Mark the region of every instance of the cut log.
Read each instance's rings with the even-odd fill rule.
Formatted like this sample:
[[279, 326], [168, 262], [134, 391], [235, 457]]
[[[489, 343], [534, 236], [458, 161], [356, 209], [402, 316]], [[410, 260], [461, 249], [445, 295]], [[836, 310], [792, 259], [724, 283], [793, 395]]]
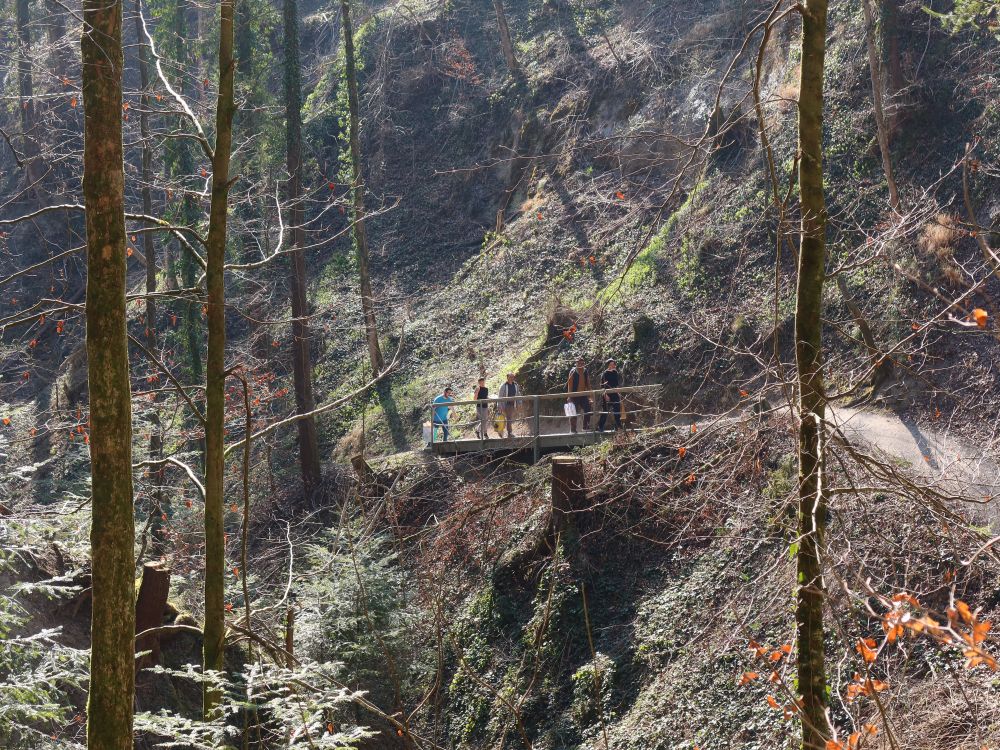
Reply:
[[562, 455], [551, 458], [552, 472], [552, 486], [550, 531], [553, 535], [562, 534], [574, 526], [573, 515], [583, 510], [585, 506], [586, 496], [583, 463], [582, 459], [576, 456]]
[[[136, 634], [162, 625], [168, 602], [171, 572], [169, 568], [160, 563], [148, 563], [143, 566], [142, 578], [136, 602]], [[160, 639], [158, 635], [152, 634], [135, 641], [136, 652], [150, 651], [137, 662], [137, 668], [149, 667], [158, 663], [160, 655]]]

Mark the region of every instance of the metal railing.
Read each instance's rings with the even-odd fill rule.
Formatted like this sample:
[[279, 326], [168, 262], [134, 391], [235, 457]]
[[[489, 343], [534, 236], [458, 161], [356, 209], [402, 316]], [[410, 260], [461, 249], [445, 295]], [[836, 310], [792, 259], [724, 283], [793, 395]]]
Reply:
[[[539, 437], [574, 434], [571, 428], [572, 418], [566, 414], [564, 405], [571, 400], [587, 399], [590, 404], [590, 413], [580, 413], [575, 417], [577, 434], [591, 433], [596, 443], [603, 415], [605, 431], [616, 429], [620, 421], [621, 428], [630, 430], [652, 425], [657, 406], [643, 404], [641, 396], [660, 389], [661, 385], [645, 385], [562, 393], [523, 395], [512, 397], [492, 397], [480, 400], [458, 400], [448, 403], [448, 420], [444, 423], [435, 420], [435, 412], [446, 404], [428, 404], [430, 419], [424, 423], [425, 441], [431, 445], [442, 442], [479, 441], [483, 449], [494, 447], [498, 441], [512, 441], [521, 449], [533, 446], [536, 459], [539, 453]], [[482, 424], [477, 412], [480, 405], [487, 409], [485, 436], [481, 434]], [[617, 407], [619, 420], [615, 420], [613, 406]], [[511, 423], [508, 436], [508, 417]]]

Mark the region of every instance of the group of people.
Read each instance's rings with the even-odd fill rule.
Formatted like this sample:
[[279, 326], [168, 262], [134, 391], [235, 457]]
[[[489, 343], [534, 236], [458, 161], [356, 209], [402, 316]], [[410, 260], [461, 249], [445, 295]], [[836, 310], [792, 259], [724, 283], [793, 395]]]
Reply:
[[[569, 420], [571, 433], [578, 433], [578, 420], [582, 415], [583, 431], [589, 431], [593, 412], [593, 406], [590, 395], [594, 390], [584, 359], [579, 357], [568, 375], [566, 385], [567, 398], [564, 409]], [[495, 400], [494, 427], [499, 437], [512, 438], [515, 411], [521, 404], [522, 391], [515, 379], [515, 373], [507, 373], [505, 381], [500, 387]], [[484, 377], [480, 377], [472, 393], [472, 400], [476, 402], [475, 434], [477, 438], [486, 440], [491, 417], [490, 392]], [[440, 429], [444, 442], [450, 438], [449, 417], [453, 410], [452, 404], [456, 401], [453, 388], [449, 385], [432, 402], [433, 411], [432, 430]], [[609, 414], [614, 416], [615, 430], [622, 429], [622, 402], [620, 392], [604, 392], [597, 431], [605, 431]], [[598, 390], [621, 388], [621, 379], [615, 359], [609, 358], [601, 375]]]

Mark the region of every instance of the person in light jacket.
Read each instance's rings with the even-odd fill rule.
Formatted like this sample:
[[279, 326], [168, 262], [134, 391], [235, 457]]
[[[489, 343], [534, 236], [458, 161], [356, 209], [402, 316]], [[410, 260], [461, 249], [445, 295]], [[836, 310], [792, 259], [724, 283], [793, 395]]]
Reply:
[[[503, 415], [506, 434], [508, 438], [513, 438], [513, 424], [515, 411], [516, 407], [520, 405], [520, 401], [501, 401], [499, 405], [499, 411]], [[516, 382], [514, 373], [507, 373], [505, 382], [501, 385], [498, 395], [501, 398], [516, 398], [522, 395], [521, 389]]]

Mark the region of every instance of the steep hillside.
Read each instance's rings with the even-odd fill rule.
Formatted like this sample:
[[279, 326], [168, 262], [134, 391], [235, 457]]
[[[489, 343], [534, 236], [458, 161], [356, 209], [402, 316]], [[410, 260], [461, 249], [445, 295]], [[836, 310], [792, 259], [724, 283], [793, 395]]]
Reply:
[[[343, 746], [345, 735], [361, 748], [492, 750], [781, 748], [798, 746], [794, 693], [796, 459], [792, 339], [799, 213], [795, 176], [799, 25], [792, 13], [762, 34], [772, 4], [753, 0], [504, 0], [517, 70], [505, 58], [494, 0], [417, 0], [356, 7], [369, 235], [382, 346], [395, 367], [375, 386], [318, 418], [324, 491], [302, 497], [295, 430], [286, 427], [257, 441], [246, 465], [235, 451], [226, 476], [230, 714], [195, 742], [200, 684], [185, 666], [200, 659], [204, 539], [198, 482], [203, 434], [184, 402], [170, 394], [161, 365], [201, 399], [202, 299], [176, 236], [158, 234], [160, 308], [156, 322], [130, 306], [129, 333], [159, 332], [161, 364], [133, 352], [137, 465], [161, 427], [170, 467], [137, 466], [137, 523], [145, 561], [160, 558], [172, 571], [161, 667], [139, 674], [140, 748], [171, 737], [185, 747], [221, 747], [226, 737], [247, 747]], [[830, 253], [825, 311], [830, 430], [825, 549], [831, 720], [846, 748], [1000, 748], [1000, 679], [970, 646], [995, 647], [1000, 601], [997, 554], [1000, 436], [1000, 276], [995, 248], [1000, 247], [1000, 44], [988, 27], [951, 31], [919, 1], [876, 3], [886, 14], [868, 30], [860, 0], [830, 0], [825, 146]], [[81, 747], [90, 587], [87, 536], [90, 484], [83, 320], [82, 216], [78, 210], [81, 123], [71, 28], [41, 40], [52, 20], [38, 3], [34, 66], [60, 75], [36, 76], [43, 190], [32, 184], [19, 138], [13, 33], [0, 46], [8, 61], [0, 220], [66, 204], [1, 231], [0, 631], [13, 645], [0, 654], [0, 740], [22, 748]], [[247, 265], [228, 274], [229, 367], [248, 378], [248, 416], [235, 379], [227, 395], [229, 441], [293, 412], [287, 267], [270, 254], [285, 237], [280, 10], [255, 0], [245, 4], [230, 258]], [[331, 404], [370, 381], [350, 224], [339, 4], [311, 0], [302, 4], [307, 266], [316, 403]], [[568, 513], [553, 500], [552, 461], [490, 452], [449, 459], [423, 449], [429, 401], [450, 383], [464, 399], [482, 374], [493, 392], [511, 371], [529, 394], [560, 393], [578, 355], [592, 368], [615, 356], [627, 384], [658, 385], [639, 429], [574, 452], [586, 477]], [[170, 149], [186, 126], [164, 88], [154, 81], [154, 215], [203, 233], [208, 177], [196, 149], [189, 165]], [[169, 78], [208, 124], [212, 102], [211, 19], [202, 7], [184, 4], [192, 43], [174, 33], [173, 3], [152, 2], [147, 16]], [[875, 34], [901, 211], [892, 211], [876, 132], [867, 34]], [[141, 206], [138, 74], [129, 58], [125, 118], [129, 210]], [[146, 281], [140, 241], [131, 237], [128, 281], [137, 295]], [[281, 723], [289, 714], [312, 728], [292, 738]], [[139, 35], [127, 11], [128, 40]]]
[[[385, 39], [387, 51], [370, 64], [373, 113], [366, 130], [372, 188], [390, 209], [374, 223], [387, 332], [406, 329], [406, 364], [391, 386], [396, 450], [414, 443], [423, 414], [417, 408], [449, 381], [470, 392], [480, 368], [495, 388], [510, 368], [538, 390], [557, 388], [576, 351], [596, 362], [611, 354], [622, 358], [630, 380], [670, 383], [675, 405], [696, 397], [697, 406], [719, 409], [769, 380], [755, 357], [775, 348], [787, 363], [795, 258], [786, 246], [775, 277], [774, 216], [748, 78], [757, 47], [735, 54], [757, 17], [746, 5], [594, 5], [510, 3], [507, 12], [523, 63], [524, 80], [514, 82], [506, 71], [487, 4], [448, 3], [412, 18], [376, 15], [368, 39]], [[921, 327], [941, 306], [912, 276], [955, 296], [981, 275], [982, 256], [974, 238], [945, 230], [944, 247], [930, 247], [927, 238], [942, 216], [965, 217], [959, 164], [967, 142], [975, 134], [983, 165], [991, 159], [1000, 123], [990, 89], [998, 75], [991, 57], [962, 48], [915, 5], [904, 5], [899, 23], [905, 87], [895, 98], [893, 156], [906, 207], [905, 217], [892, 219], [876, 144], [862, 14], [855, 3], [833, 5], [827, 121], [828, 190], [833, 221], [831, 269], [844, 267], [845, 286], [829, 285], [834, 375], [847, 383], [867, 349], [843, 294], [848, 293], [882, 351], [897, 348], [897, 376], [886, 394], [898, 405], [959, 409], [968, 416], [993, 399], [998, 386], [988, 364], [996, 352], [993, 337], [962, 335], [953, 325]], [[776, 31], [762, 56], [762, 95], [783, 196], [794, 154], [795, 43], [791, 25]], [[972, 197], [983, 225], [994, 221], [1000, 205], [989, 169], [972, 178]], [[943, 363], [945, 368], [907, 367], [906, 354]], [[965, 42], [983, 51], [996, 48], [991, 37], [968, 35]], [[575, 322], [573, 343], [558, 334]], [[982, 299], [997, 294], [987, 277]], [[335, 305], [351, 291], [345, 282]], [[947, 130], [927, 125], [946, 120]]]

